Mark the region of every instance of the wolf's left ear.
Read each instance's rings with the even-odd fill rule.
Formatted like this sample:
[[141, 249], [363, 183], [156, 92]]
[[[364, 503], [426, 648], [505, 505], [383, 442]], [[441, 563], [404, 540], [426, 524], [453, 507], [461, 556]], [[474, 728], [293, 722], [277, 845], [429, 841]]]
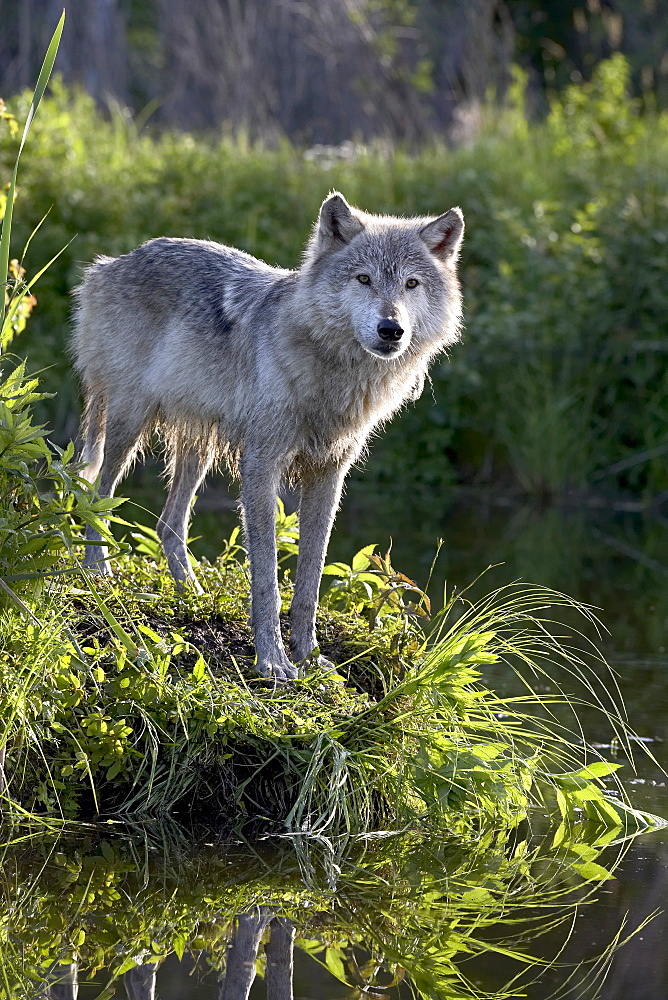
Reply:
[[337, 192], [332, 192], [323, 203], [320, 210], [316, 233], [318, 248], [320, 252], [333, 251], [341, 248], [347, 244], [360, 232], [365, 228], [363, 223], [354, 212], [343, 196]]
[[464, 225], [463, 214], [459, 208], [455, 207], [420, 229], [419, 235], [432, 254], [444, 262], [449, 262], [457, 258], [464, 232]]

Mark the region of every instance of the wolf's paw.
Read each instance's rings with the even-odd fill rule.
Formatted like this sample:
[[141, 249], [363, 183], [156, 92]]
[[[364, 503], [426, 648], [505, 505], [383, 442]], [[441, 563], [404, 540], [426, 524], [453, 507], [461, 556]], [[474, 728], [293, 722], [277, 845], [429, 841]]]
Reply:
[[270, 657], [259, 659], [256, 665], [257, 670], [263, 677], [286, 681], [292, 680], [296, 680], [298, 676], [298, 671], [296, 665], [290, 662], [285, 654], [276, 653]]

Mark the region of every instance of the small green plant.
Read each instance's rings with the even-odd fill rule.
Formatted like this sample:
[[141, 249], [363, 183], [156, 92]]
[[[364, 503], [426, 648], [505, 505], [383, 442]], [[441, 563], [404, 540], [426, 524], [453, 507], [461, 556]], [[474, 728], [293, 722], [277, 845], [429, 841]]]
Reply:
[[414, 581], [392, 567], [389, 549], [383, 557], [376, 552], [377, 545], [371, 543], [358, 551], [350, 564], [339, 562], [326, 565], [323, 570], [323, 576], [335, 577], [324, 597], [326, 605], [342, 611], [360, 613], [369, 621], [369, 625], [372, 630], [381, 618], [408, 619], [412, 617], [428, 620], [431, 608], [428, 596]]
[[35, 592], [42, 588], [45, 580], [54, 574], [77, 571], [78, 555], [74, 547], [83, 541], [82, 527], [89, 523], [114, 544], [102, 519], [121, 501], [98, 498], [88, 483], [80, 477], [81, 467], [73, 459], [74, 447], [70, 444], [65, 450], [49, 445], [44, 436], [44, 428], [34, 423], [33, 410], [35, 403], [45, 396], [38, 391], [38, 380], [25, 377], [25, 365], [21, 364], [0, 381], [0, 580], [23, 594]]

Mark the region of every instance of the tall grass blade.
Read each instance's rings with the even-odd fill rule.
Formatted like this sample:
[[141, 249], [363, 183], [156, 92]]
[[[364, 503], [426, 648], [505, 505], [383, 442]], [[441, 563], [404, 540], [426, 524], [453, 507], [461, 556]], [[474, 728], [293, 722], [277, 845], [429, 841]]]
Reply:
[[[9, 263], [10, 241], [13, 213], [13, 208], [20, 157], [26, 141], [31, 125], [40, 103], [53, 69], [65, 21], [65, 9], [62, 14], [51, 40], [44, 59], [32, 99], [15, 162], [7, 196], [7, 200], [0, 238], [0, 274], [4, 286], [8, 272]], [[3, 295], [2, 313], [3, 319], [3, 333], [6, 321], [6, 312]]]

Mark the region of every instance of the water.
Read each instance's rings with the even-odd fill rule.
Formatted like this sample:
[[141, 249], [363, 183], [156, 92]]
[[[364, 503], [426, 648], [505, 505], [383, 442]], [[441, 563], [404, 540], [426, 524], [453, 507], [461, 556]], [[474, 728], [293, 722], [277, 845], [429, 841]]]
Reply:
[[[492, 566], [473, 587], [477, 595], [518, 579], [553, 587], [596, 607], [605, 631], [596, 640], [615, 669], [631, 727], [641, 739], [633, 766], [614, 746], [606, 751], [624, 765], [624, 782], [635, 806], [668, 817], [666, 733], [667, 720], [668, 524], [658, 511], [642, 513], [631, 503], [528, 507], [508, 499], [464, 493], [437, 498], [392, 491], [380, 496], [354, 481], [345, 498], [330, 549], [330, 559], [350, 561], [355, 551], [373, 540], [385, 549], [392, 542], [392, 564], [423, 584], [428, 576], [439, 536], [445, 540], [429, 588], [434, 600], [463, 588]], [[405, 851], [417, 851], [413, 871], [420, 871], [410, 906], [395, 902], [396, 887], [405, 885], [407, 868], [391, 851], [375, 865], [359, 874], [359, 858], [335, 862], [327, 852], [304, 860], [283, 846], [269, 861], [262, 847], [256, 857], [219, 847], [217, 864], [231, 866], [221, 884], [203, 861], [199, 881], [209, 879], [221, 913], [243, 912], [249, 900], [272, 903], [268, 883], [292, 885], [297, 901], [297, 933], [332, 941], [345, 932], [361, 967], [379, 935], [396, 948], [395, 959], [409, 967], [427, 943], [429, 906], [466, 870], [470, 885], [484, 886], [491, 876], [477, 855], [463, 859], [438, 844], [422, 855], [414, 844]], [[489, 929], [479, 939], [514, 947], [512, 937], [525, 935], [524, 949], [539, 957], [551, 958], [563, 948], [557, 966], [532, 971], [536, 981], [524, 991], [533, 1000], [547, 1000], [555, 990], [565, 990], [573, 966], [595, 962], [620, 932], [623, 939], [664, 906], [668, 893], [668, 833], [660, 830], [633, 841], [615, 872], [615, 880], [599, 884], [585, 905], [574, 907], [578, 892], [564, 895], [566, 925], [538, 936], [526, 927]], [[660, 913], [612, 957], [600, 996], [605, 1000], [664, 1000], [668, 993], [668, 915]], [[165, 1000], [203, 1000], [220, 996], [217, 977], [205, 964], [168, 957], [157, 973], [158, 995]], [[154, 844], [144, 859], [119, 851], [129, 881], [117, 885], [126, 894], [133, 884], [151, 909], [145, 885], [182, 886], [197, 874], [191, 866], [179, 874], [180, 864]], [[196, 552], [212, 556], [237, 519], [226, 494], [217, 486], [203, 493], [194, 526]], [[338, 1000], [360, 995], [342, 984], [299, 947], [295, 952], [294, 995], [299, 998]], [[493, 995], [518, 971], [518, 965], [497, 951], [480, 946], [480, 954], [452, 953], [472, 982]], [[591, 742], [609, 743], [609, 728], [600, 714], [586, 713], [586, 735]], [[597, 994], [586, 978], [585, 964], [571, 995], [584, 1000]], [[541, 910], [531, 910], [545, 900], [517, 899], [519, 918], [537, 913], [542, 930]], [[486, 679], [503, 692], [512, 690], [513, 680], [497, 670]], [[97, 997], [106, 974], [98, 974], [96, 987], [80, 986], [79, 1000]], [[439, 997], [471, 996], [444, 978]], [[486, 860], [507, 858], [508, 850], [488, 845], [483, 855]], [[409, 995], [405, 985], [372, 994], [394, 999]], [[139, 483], [134, 494], [154, 510], [159, 504]], [[265, 984], [257, 979], [249, 996], [254, 1000], [265, 995]], [[318, 890], [327, 901], [318, 917]], [[445, 920], [445, 912], [435, 909], [431, 920]], [[457, 929], [467, 928], [466, 917], [459, 913]], [[201, 896], [193, 888], [193, 900], [202, 908]], [[305, 878], [309, 892], [298, 899]], [[247, 888], [257, 881], [255, 897]], [[229, 896], [236, 883], [238, 899]], [[643, 752], [649, 748], [656, 763]]]
[[[631, 727], [644, 739], [657, 760], [659, 767], [640, 752], [636, 757], [636, 775], [630, 770], [624, 781], [635, 806], [668, 817], [667, 779], [661, 768], [668, 768], [666, 744], [668, 723], [668, 522], [659, 511], [643, 515], [632, 502], [596, 503], [584, 508], [576, 505], [524, 506], [508, 498], [471, 495], [448, 500], [430, 516], [422, 504], [412, 508], [410, 522], [416, 530], [393, 531], [395, 562], [423, 580], [430, 560], [429, 531], [446, 539], [439, 562], [440, 572], [452, 586], [464, 587], [489, 565], [497, 565], [483, 580], [488, 588], [519, 579], [553, 587], [594, 606], [606, 631], [598, 639], [598, 644], [616, 671]], [[625, 920], [627, 932], [636, 928], [650, 914], [664, 908], [668, 897], [668, 837], [665, 830], [637, 840], [630, 848], [612, 884], [599, 889], [597, 901], [578, 915], [576, 931], [564, 958], [591, 958], [604, 948]], [[668, 915], [661, 913], [615, 956], [601, 996], [606, 1000], [664, 1000], [668, 993], [668, 959], [665, 947], [668, 931]], [[371, 538], [372, 520], [358, 495], [365, 493], [361, 487], [344, 508], [342, 520], [354, 538], [354, 527], [361, 525], [360, 538]], [[505, 963], [497, 957], [480, 959], [480, 983], [492, 990]], [[528, 995], [543, 1000], [564, 977], [557, 971], [547, 973]], [[600, 719], [592, 717], [586, 731], [589, 740], [606, 739]], [[494, 675], [495, 685], [500, 691], [507, 687], [508, 679]]]

